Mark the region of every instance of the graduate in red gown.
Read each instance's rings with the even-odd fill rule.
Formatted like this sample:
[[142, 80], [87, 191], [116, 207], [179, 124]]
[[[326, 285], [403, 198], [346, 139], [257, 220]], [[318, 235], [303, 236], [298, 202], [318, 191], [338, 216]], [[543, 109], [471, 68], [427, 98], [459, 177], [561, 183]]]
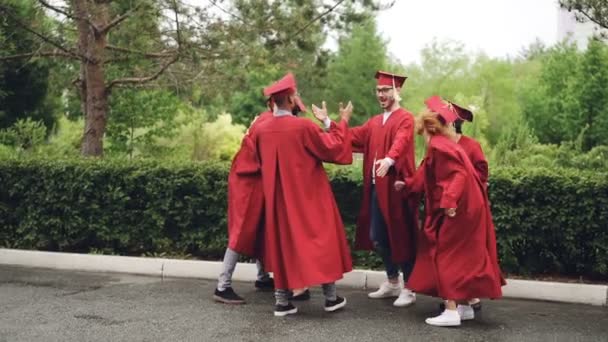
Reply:
[[409, 282], [410, 287], [417, 292], [440, 297], [446, 300], [446, 308], [440, 315], [426, 320], [428, 324], [438, 326], [459, 326], [462, 320], [474, 319], [474, 311], [468, 301], [474, 298], [500, 298], [502, 294], [501, 287], [504, 283], [498, 263], [494, 227], [485, 187], [464, 150], [454, 140], [454, 134], [451, 125], [458, 117], [452, 104], [444, 101], [437, 95], [425, 101], [429, 110], [423, 114], [419, 120], [419, 133], [424, 135], [428, 146], [427, 153], [416, 175], [396, 184], [396, 188], [410, 194], [424, 191], [426, 216], [424, 226], [420, 233], [416, 263]]
[[[242, 140], [240, 148], [233, 159], [228, 178], [228, 203], [227, 207], [228, 235], [228, 246], [224, 254], [222, 271], [219, 276], [218, 283], [213, 296], [214, 300], [220, 302], [228, 304], [244, 304], [245, 300], [232, 289], [232, 277], [241, 254], [258, 258], [260, 241], [259, 236], [262, 228], [263, 207], [262, 182], [258, 164], [255, 155], [255, 148], [250, 138], [250, 132], [258, 125], [273, 116], [271, 111], [266, 111], [256, 117]], [[273, 280], [264, 269], [262, 264], [258, 259], [256, 263], [258, 271], [255, 287], [262, 290], [275, 288]]]
[[[293, 75], [289, 74], [264, 91], [270, 94], [275, 104], [273, 116], [256, 127], [250, 134], [256, 153], [261, 175], [264, 200], [264, 243], [262, 252], [265, 269], [274, 273], [276, 305], [274, 313], [276, 317], [297, 313], [297, 308], [288, 300], [288, 289], [303, 288], [313, 285], [322, 285], [325, 298], [325, 311], [335, 311], [345, 306], [347, 300], [336, 295], [335, 281], [342, 278], [343, 274], [352, 270], [352, 261], [343, 224], [322, 162], [352, 163], [352, 153], [344, 153], [351, 149], [348, 132], [348, 122], [352, 110], [342, 110], [342, 120], [338, 123], [331, 123], [327, 132], [308, 119], [293, 116], [292, 111], [299, 100]], [[347, 161], [343, 159], [350, 155]]]
[[488, 164], [480, 144], [474, 139], [462, 134], [462, 125], [464, 121], [471, 122], [473, 121], [473, 114], [470, 110], [460, 106], [450, 101], [458, 117], [454, 123], [455, 130], [456, 134], [455, 138], [457, 143], [461, 146], [469, 158], [475, 169], [480, 179], [484, 185], [487, 185], [489, 174]]
[[[232, 289], [232, 276], [241, 255], [259, 258], [262, 241], [260, 237], [263, 229], [263, 218], [264, 200], [262, 190], [262, 181], [255, 147], [250, 137], [251, 132], [259, 125], [272, 117], [273, 101], [269, 94], [265, 93], [269, 110], [262, 113], [254, 118], [241, 143], [241, 147], [233, 159], [228, 178], [228, 246], [224, 254], [223, 265], [213, 297], [216, 301], [228, 304], [244, 304], [245, 300]], [[258, 272], [255, 287], [260, 290], [274, 290], [274, 281], [264, 269], [259, 259], [256, 262]], [[299, 99], [291, 114], [296, 115], [305, 110], [305, 107]], [[294, 299], [305, 300], [311, 297], [306, 289], [302, 289], [303, 295], [295, 296]]]
[[[378, 290], [368, 294], [370, 298], [398, 297], [392, 305], [398, 306], [407, 306], [415, 302], [415, 294], [409, 289], [407, 284], [415, 256], [415, 233], [417, 225], [417, 201], [413, 199], [405, 203], [393, 189], [393, 185], [396, 180], [412, 176], [415, 170], [414, 139], [414, 116], [400, 106], [400, 91], [407, 77], [379, 71], [375, 75], [377, 80], [376, 97], [384, 112], [374, 116], [361, 126], [351, 129], [353, 149], [363, 152], [363, 196], [357, 223], [356, 240], [355, 247], [364, 250], [375, 250], [383, 261], [388, 280], [382, 284]], [[399, 285], [399, 269], [403, 272], [404, 285]]]

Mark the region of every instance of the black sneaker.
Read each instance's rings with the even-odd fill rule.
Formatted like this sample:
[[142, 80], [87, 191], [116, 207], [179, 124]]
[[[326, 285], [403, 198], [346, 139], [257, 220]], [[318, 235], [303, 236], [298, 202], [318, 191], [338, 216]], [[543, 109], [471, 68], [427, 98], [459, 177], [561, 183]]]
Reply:
[[337, 296], [335, 301], [326, 300], [324, 310], [327, 312], [333, 312], [345, 307], [345, 306], [347, 302], [345, 298]]
[[290, 300], [295, 301], [303, 301], [310, 300], [311, 297], [310, 292], [307, 288], [305, 291], [295, 296], [293, 296], [293, 292], [291, 291], [290, 290], [289, 298]]
[[273, 278], [268, 278], [265, 280], [261, 280], [263, 281], [257, 280], [256, 280], [254, 285], [256, 289], [266, 291], [274, 290], [274, 282]]
[[[481, 301], [478, 302], [470, 305], [473, 309], [476, 312], [480, 311], [482, 308]], [[445, 309], [445, 303], [440, 303], [439, 306], [440, 312], [443, 312]]]
[[281, 317], [287, 316], [288, 315], [297, 313], [297, 307], [293, 306], [292, 303], [287, 303], [289, 304], [284, 306], [282, 305], [275, 305], [274, 316]]
[[231, 287], [227, 287], [224, 291], [221, 291], [216, 288], [213, 298], [215, 301], [227, 304], [244, 304], [245, 300], [234, 292], [234, 291]]

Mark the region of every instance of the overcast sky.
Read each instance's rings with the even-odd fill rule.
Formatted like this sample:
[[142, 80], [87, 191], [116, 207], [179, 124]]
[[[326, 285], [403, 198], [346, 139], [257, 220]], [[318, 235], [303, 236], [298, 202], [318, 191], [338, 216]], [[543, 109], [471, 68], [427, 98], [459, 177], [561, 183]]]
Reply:
[[[556, 0], [397, 0], [392, 8], [380, 12], [378, 16], [378, 29], [384, 38], [389, 40], [389, 52], [403, 63], [418, 62], [421, 49], [435, 38], [442, 40], [450, 39], [464, 43], [467, 49], [474, 52], [481, 51], [493, 57], [516, 56], [523, 48], [528, 46], [538, 38], [547, 45], [553, 45], [557, 39], [558, 5]], [[195, 5], [210, 5], [210, 0], [186, 0]], [[329, 41], [327, 46], [335, 48], [335, 41]]]
[[491, 56], [500, 57], [509, 55], [513, 56], [538, 38], [549, 46], [557, 41], [558, 0], [397, 0], [393, 7], [380, 13], [378, 17], [378, 29], [389, 42], [389, 52], [404, 63], [417, 62], [422, 48], [435, 37], [441, 40], [448, 39], [460, 41], [471, 51], [482, 51]]

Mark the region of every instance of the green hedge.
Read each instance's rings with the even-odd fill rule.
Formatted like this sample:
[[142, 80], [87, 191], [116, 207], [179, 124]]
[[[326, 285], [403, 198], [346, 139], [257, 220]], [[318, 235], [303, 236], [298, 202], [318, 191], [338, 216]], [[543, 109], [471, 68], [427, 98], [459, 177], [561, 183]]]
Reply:
[[[2, 160], [0, 164], [0, 247], [77, 252], [109, 253], [128, 255], [188, 255], [207, 258], [220, 258], [226, 245], [226, 183], [228, 168], [227, 163], [173, 164], [153, 162], [15, 160]], [[502, 267], [507, 273], [581, 276], [604, 280], [608, 279], [608, 179], [606, 174], [544, 169], [502, 169], [491, 170], [490, 192]], [[361, 195], [359, 174], [347, 168], [332, 168], [331, 174], [334, 191], [351, 238]], [[375, 267], [381, 264], [372, 253], [356, 252], [355, 259], [358, 266]]]

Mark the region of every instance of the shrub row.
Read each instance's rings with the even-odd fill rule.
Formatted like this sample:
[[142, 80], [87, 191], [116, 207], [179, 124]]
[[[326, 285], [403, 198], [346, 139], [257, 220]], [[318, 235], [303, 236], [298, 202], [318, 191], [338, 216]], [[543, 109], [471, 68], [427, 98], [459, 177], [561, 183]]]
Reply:
[[[28, 159], [28, 160], [0, 160], [0, 247], [76, 252], [133, 255], [155, 255], [192, 256], [204, 258], [220, 258], [226, 245], [226, 182], [229, 165], [225, 163], [170, 164], [157, 162], [144, 162]], [[606, 174], [569, 170], [499, 168], [491, 170], [490, 195], [497, 233], [501, 263], [505, 272], [519, 274], [543, 274], [589, 277], [602, 280], [608, 279], [608, 178]], [[351, 239], [361, 196], [360, 176], [347, 168], [332, 168], [330, 173], [334, 192]], [[372, 253], [354, 252], [357, 266], [375, 267], [381, 264]]]

